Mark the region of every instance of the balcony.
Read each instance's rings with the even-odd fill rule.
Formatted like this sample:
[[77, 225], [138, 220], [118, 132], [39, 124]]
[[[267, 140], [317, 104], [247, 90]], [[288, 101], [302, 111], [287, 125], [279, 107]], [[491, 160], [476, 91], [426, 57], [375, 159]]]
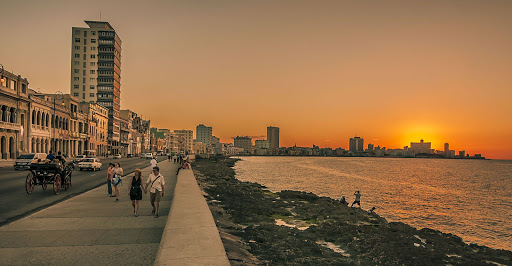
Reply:
[[8, 122], [0, 121], [0, 127], [4, 129], [12, 130], [16, 130], [19, 131], [20, 129], [20, 124], [12, 123]]

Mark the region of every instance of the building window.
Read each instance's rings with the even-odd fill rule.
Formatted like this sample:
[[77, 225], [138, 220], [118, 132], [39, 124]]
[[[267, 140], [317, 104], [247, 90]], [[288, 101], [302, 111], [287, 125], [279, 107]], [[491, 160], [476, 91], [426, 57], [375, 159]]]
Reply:
[[79, 65], [79, 61], [74, 61], [74, 65]]
[[96, 43], [96, 39], [91, 39], [91, 43]]
[[75, 42], [80, 42], [80, 38], [75, 38]]
[[84, 39], [84, 45], [87, 45], [87, 39]]
[[90, 93], [90, 97], [94, 97], [94, 93]]
[[79, 89], [79, 85], [74, 85], [74, 89]]
[[27, 88], [26, 84], [22, 84], [22, 93], [26, 93], [26, 88]]
[[95, 62], [90, 62], [90, 66], [95, 66]]
[[73, 96], [75, 97], [79, 97], [79, 93], [74, 93]]
[[83, 90], [85, 93], [85, 85], [83, 85]]
[[87, 31], [84, 31], [84, 37], [87, 37]]
[[91, 76], [90, 81], [94, 82], [95, 78], [93, 76], [92, 78]]
[[87, 52], [86, 47], [85, 45], [83, 48], [83, 52], [86, 53]]
[[96, 86], [92, 85], [91, 84], [90, 89], [94, 90], [96, 88], [94, 87]]
[[74, 81], [79, 81], [79, 77], [74, 77]]
[[80, 30], [75, 30], [75, 34], [79, 35], [80, 34]]
[[82, 96], [83, 99], [85, 99], [85, 93], [83, 93]]
[[97, 34], [95, 33], [97, 32], [93, 31], [91, 32], [92, 36], [95, 36]]
[[86, 68], [86, 62], [83, 62], [83, 68]]
[[92, 53], [90, 57], [92, 58], [95, 58], [95, 55], [93, 54]]
[[80, 55], [78, 54], [74, 54], [75, 59], [76, 58], [80, 58]]
[[86, 79], [87, 78], [83, 77], [83, 83], [86, 83]]
[[91, 47], [91, 50], [96, 50], [96, 47]]
[[74, 69], [74, 73], [79, 73], [79, 69]]
[[95, 74], [95, 70], [90, 70], [90, 74]]
[[80, 50], [80, 46], [75, 46], [75, 50]]
[[86, 60], [86, 54], [83, 54], [83, 60]]

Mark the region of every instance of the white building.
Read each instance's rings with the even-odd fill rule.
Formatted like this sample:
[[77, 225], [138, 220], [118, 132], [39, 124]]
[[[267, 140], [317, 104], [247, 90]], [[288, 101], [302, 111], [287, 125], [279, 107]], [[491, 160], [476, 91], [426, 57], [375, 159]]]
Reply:
[[108, 141], [111, 154], [119, 153], [120, 145], [120, 97], [121, 75], [121, 40], [113, 28], [108, 22], [96, 21], [84, 21], [90, 28], [72, 27], [71, 54], [71, 95], [78, 98], [80, 102], [96, 102], [109, 109]]
[[196, 140], [200, 142], [201, 142], [207, 146], [208, 146], [211, 144], [212, 132], [212, 127], [208, 127], [202, 124], [199, 124], [196, 128]]

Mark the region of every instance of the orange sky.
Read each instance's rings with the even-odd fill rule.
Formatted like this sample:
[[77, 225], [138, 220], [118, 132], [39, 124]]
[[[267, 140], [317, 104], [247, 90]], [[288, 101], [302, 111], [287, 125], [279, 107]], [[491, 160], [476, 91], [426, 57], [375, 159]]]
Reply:
[[399, 148], [422, 138], [433, 143], [433, 148], [441, 149], [444, 142], [449, 142], [452, 149], [464, 149], [470, 153], [481, 153], [486, 157], [512, 159], [512, 30], [512, 1], [305, 1], [297, 0], [211, 1], [37, 1], [7, 1], [0, 5], [2, 32], [0, 47], [0, 63], [7, 69], [28, 78], [31, 87], [46, 92], [69, 91], [70, 81], [71, 26], [85, 26], [83, 20], [98, 20], [101, 6], [102, 18], [112, 24], [123, 41], [121, 105], [151, 119], [153, 126], [174, 129], [194, 129], [199, 122], [213, 127], [214, 134], [226, 143], [235, 135], [266, 135], [266, 126], [273, 125], [281, 128], [281, 145], [348, 147], [348, 139], [357, 134], [369, 142], [390, 148]]

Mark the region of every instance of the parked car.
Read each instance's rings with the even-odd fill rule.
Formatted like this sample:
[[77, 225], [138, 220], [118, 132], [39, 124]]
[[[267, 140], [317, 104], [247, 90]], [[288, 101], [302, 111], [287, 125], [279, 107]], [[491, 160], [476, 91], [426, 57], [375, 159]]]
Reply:
[[78, 163], [82, 161], [84, 159], [88, 157], [85, 155], [79, 155], [75, 157], [74, 157], [73, 161], [74, 163]]
[[121, 159], [121, 155], [119, 154], [115, 154], [113, 157], [113, 159]]
[[146, 154], [145, 153], [141, 153], [140, 156], [140, 158], [145, 159], [146, 158]]
[[14, 167], [15, 170], [24, 169], [28, 169], [30, 168], [30, 164], [33, 163], [38, 162], [38, 160], [42, 160], [46, 159], [47, 154], [45, 153], [30, 153], [28, 154], [23, 154], [18, 157], [15, 162]]
[[78, 164], [80, 171], [83, 171], [85, 169], [89, 169], [94, 171], [99, 170], [101, 170], [101, 167], [102, 165], [98, 158], [85, 158], [79, 163]]
[[153, 154], [151, 153], [146, 153], [145, 158], [148, 159], [153, 159]]
[[130, 158], [134, 157], [134, 155], [132, 154], [127, 154], [127, 156], [125, 157]]

